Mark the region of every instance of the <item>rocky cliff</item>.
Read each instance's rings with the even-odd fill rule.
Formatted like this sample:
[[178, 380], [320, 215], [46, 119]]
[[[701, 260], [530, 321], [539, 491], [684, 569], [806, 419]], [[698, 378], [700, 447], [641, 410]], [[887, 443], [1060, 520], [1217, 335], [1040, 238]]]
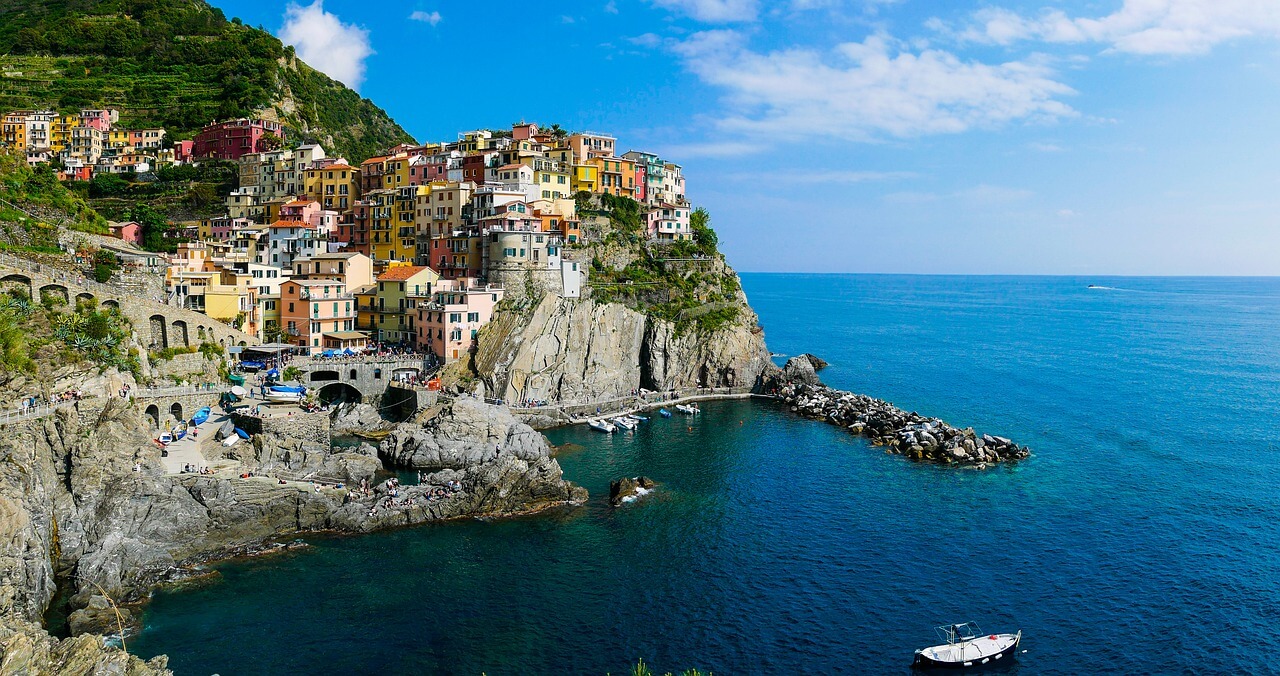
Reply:
[[522, 312], [512, 309], [501, 311], [479, 337], [474, 366], [488, 396], [511, 402], [530, 400], [570, 403], [587, 403], [626, 395], [640, 388], [656, 391], [702, 387], [754, 387], [773, 366], [756, 318], [740, 292], [740, 311], [732, 321], [711, 331], [679, 331], [676, 323], [643, 313], [620, 303], [600, 303], [590, 299], [566, 299], [547, 294], [531, 308]]
[[371, 448], [335, 454], [317, 443], [271, 432], [231, 450], [241, 469], [215, 476], [166, 476], [139, 406], [117, 399], [92, 399], [43, 419], [6, 425], [0, 433], [0, 673], [163, 673], [164, 659], [143, 663], [86, 636], [56, 641], [38, 625], [60, 585], [69, 587], [73, 612], [68, 620], [73, 632], [115, 631], [115, 616], [106, 596], [123, 602], [140, 600], [154, 583], [187, 576], [193, 565], [253, 549], [278, 536], [317, 530], [363, 531], [440, 519], [525, 512], [586, 499], [585, 491], [565, 481], [542, 436], [516, 421], [502, 408], [466, 401], [442, 407], [426, 425], [398, 425], [386, 457], [397, 464], [432, 470], [421, 486], [400, 487], [378, 484], [365, 491], [263, 477], [240, 477], [240, 472], [346, 470], [352, 479], [368, 479], [380, 465]]

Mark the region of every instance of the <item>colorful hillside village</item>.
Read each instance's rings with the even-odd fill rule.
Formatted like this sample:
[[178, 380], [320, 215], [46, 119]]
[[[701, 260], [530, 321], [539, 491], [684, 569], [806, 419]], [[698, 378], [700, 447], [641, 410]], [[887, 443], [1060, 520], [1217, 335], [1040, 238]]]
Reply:
[[[583, 193], [636, 200], [649, 239], [682, 241], [693, 239], [682, 168], [649, 152], [618, 152], [617, 139], [605, 133], [565, 131], [518, 123], [509, 130], [466, 132], [451, 142], [397, 146], [355, 165], [313, 143], [289, 145], [288, 130], [270, 121], [242, 119], [212, 124], [187, 141], [164, 142], [164, 129], [117, 130], [115, 111], [87, 110], [75, 115], [17, 111], [4, 117], [4, 142], [28, 149], [28, 162], [60, 161], [63, 179], [85, 180], [102, 172], [145, 172], [156, 166], [222, 160], [238, 164], [239, 186], [225, 197], [226, 214], [175, 232], [187, 238], [167, 260], [167, 300], [236, 326], [268, 343], [287, 343], [317, 354], [362, 350], [375, 343], [422, 351], [446, 363], [466, 358], [476, 335], [505, 295], [525, 292], [529, 285], [570, 298], [579, 297], [588, 270], [573, 252], [585, 243], [577, 210]], [[135, 245], [141, 243], [141, 227], [135, 223], [113, 224], [112, 235]]]

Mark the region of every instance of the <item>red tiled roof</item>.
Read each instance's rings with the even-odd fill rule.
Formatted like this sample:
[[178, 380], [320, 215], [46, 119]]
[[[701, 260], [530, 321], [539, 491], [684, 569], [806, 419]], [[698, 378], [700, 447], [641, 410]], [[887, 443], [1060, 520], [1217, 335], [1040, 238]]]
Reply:
[[376, 279], [379, 281], [404, 281], [429, 268], [425, 266], [400, 266], [391, 269], [385, 272]]

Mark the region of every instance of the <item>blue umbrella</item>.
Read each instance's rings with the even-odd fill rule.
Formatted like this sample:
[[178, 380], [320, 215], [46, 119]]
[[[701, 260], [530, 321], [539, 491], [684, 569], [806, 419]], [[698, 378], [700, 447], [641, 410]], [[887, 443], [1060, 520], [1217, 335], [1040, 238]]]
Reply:
[[273, 368], [266, 372], [267, 377], [273, 377], [280, 375], [279, 369]]
[[344, 350], [343, 351], [343, 355], [347, 356], [351, 356], [355, 354], [357, 354], [349, 347]]

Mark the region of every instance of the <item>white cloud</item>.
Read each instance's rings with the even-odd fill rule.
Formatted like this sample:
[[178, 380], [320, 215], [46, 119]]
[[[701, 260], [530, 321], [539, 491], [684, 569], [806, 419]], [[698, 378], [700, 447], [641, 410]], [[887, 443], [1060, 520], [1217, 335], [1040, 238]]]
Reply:
[[442, 19], [441, 14], [437, 11], [430, 11], [416, 10], [410, 14], [409, 19], [415, 21], [427, 23], [434, 27], [439, 24]]
[[323, 0], [317, 0], [306, 7], [293, 3], [288, 4], [285, 14], [285, 22], [278, 34], [282, 42], [294, 46], [299, 57], [318, 70], [354, 89], [358, 89], [365, 78], [366, 68], [365, 59], [375, 53], [370, 44], [368, 30], [352, 24], [345, 24], [335, 15], [323, 9]]
[[619, 12], [615, 0], [610, 0], [604, 5], [603, 11], [610, 14], [618, 14]]
[[722, 130], [758, 140], [790, 140], [833, 137], [857, 141], [873, 141], [891, 137], [904, 138], [990, 127], [1021, 120], [1052, 120], [1077, 114], [1057, 98], [1075, 93], [1070, 87], [1054, 80], [1047, 66], [1017, 61], [995, 65], [962, 61], [954, 55], [941, 50], [904, 51], [902, 44], [884, 36], [871, 36], [863, 42], [843, 43], [828, 51], [800, 48], [763, 53], [748, 49], [742, 35], [732, 30], [703, 31], [674, 47], [688, 69], [705, 82], [723, 89], [728, 113], [716, 122]]
[[758, 18], [759, 6], [757, 0], [651, 0], [655, 6], [682, 13], [698, 21], [710, 23], [754, 22]]
[[1073, 210], [1069, 209], [1061, 209], [1056, 212], [1058, 217], [1066, 219], [1075, 217], [1079, 214]]
[[1025, 40], [1036, 40], [1055, 43], [1105, 43], [1116, 51], [1140, 54], [1173, 55], [1205, 53], [1217, 44], [1234, 39], [1250, 37], [1280, 38], [1280, 3], [1275, 0], [1124, 0], [1123, 6], [1113, 13], [1097, 18], [1072, 17], [1058, 9], [1046, 9], [1037, 17], [1026, 17], [1006, 9], [992, 8], [975, 12], [970, 24], [957, 30], [936, 19], [929, 20], [928, 26], [962, 39], [984, 43], [1006, 45]]
[[626, 38], [627, 41], [634, 45], [647, 48], [653, 48], [662, 44], [662, 38], [654, 33], [645, 33], [640, 35]]

